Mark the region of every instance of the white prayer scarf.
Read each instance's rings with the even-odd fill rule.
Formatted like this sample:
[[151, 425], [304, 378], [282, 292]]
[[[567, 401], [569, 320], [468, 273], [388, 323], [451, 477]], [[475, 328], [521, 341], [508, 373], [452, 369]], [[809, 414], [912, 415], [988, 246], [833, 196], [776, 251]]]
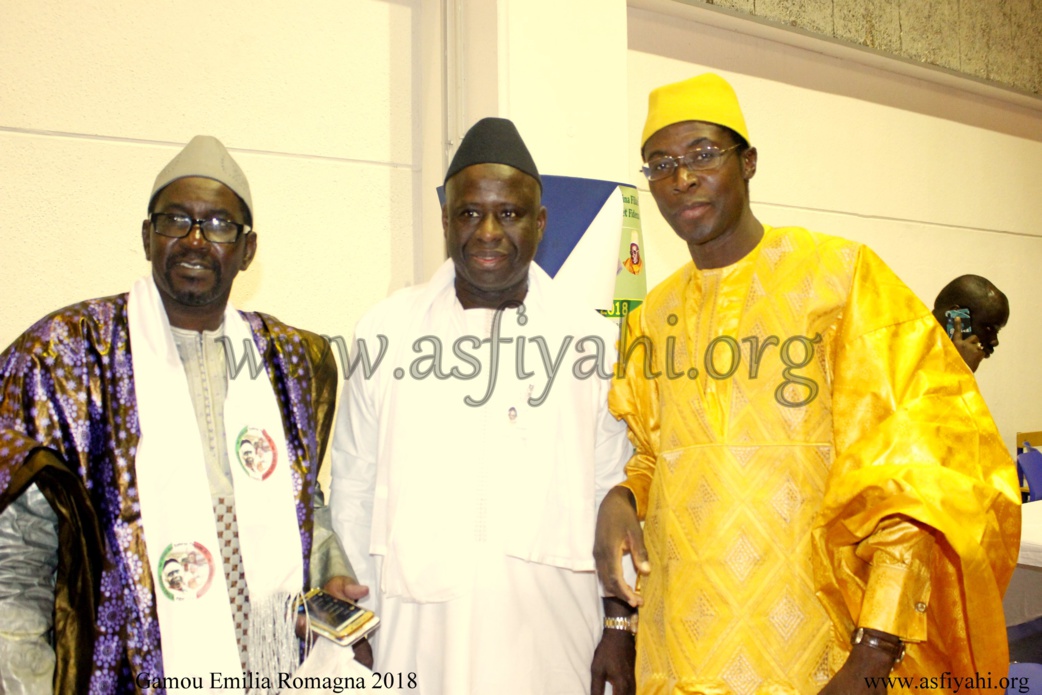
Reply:
[[[135, 465], [142, 520], [162, 639], [163, 666], [166, 677], [202, 676], [207, 686], [212, 672], [235, 676], [242, 672], [218, 540], [202, 444], [185, 374], [157, 288], [150, 274], [136, 282], [129, 293], [128, 314], [140, 433]], [[281, 655], [268, 653], [263, 658], [265, 670], [294, 672], [299, 656], [291, 619], [283, 609], [302, 589], [303, 563], [289, 455], [277, 400], [266, 371], [251, 379], [248, 370], [229, 380], [224, 420], [233, 483], [241, 553], [251, 603], [250, 670], [260, 665], [252, 652], [256, 637], [271, 638], [281, 644]], [[234, 349], [255, 349], [250, 327], [229, 302], [224, 315], [224, 332]]]

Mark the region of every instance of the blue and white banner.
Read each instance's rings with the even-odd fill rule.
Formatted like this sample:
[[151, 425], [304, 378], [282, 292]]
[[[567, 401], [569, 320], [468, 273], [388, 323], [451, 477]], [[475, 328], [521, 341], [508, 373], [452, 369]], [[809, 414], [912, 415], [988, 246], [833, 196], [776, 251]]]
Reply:
[[[620, 318], [643, 301], [647, 290], [637, 189], [629, 185], [608, 181], [562, 176], [542, 175], [542, 203], [547, 209], [547, 226], [534, 260], [561, 286], [579, 301], [611, 317]], [[438, 187], [439, 200], [444, 203], [444, 187]]]

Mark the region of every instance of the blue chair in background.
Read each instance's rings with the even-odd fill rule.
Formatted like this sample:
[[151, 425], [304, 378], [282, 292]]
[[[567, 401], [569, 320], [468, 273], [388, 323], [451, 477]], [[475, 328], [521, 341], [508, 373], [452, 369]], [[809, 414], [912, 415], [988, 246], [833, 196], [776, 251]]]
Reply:
[[1025, 441], [1023, 453], [1019, 454], [1017, 460], [1027, 482], [1029, 490], [1028, 497], [1028, 502], [1031, 502], [1042, 499], [1042, 452], [1036, 449]]
[[1010, 667], [1008, 685], [1006, 694], [1022, 693], [1037, 694], [1042, 695], [1042, 664], [1032, 663], [1012, 663]]

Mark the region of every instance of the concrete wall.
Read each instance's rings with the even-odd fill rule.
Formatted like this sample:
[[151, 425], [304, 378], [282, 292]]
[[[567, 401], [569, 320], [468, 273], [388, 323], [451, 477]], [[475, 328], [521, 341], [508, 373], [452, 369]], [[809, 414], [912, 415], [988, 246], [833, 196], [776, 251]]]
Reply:
[[676, 0], [685, 4], [710, 6], [870, 48], [898, 57], [944, 68], [1033, 94], [1042, 94], [1042, 4], [1036, 0], [704, 0]]

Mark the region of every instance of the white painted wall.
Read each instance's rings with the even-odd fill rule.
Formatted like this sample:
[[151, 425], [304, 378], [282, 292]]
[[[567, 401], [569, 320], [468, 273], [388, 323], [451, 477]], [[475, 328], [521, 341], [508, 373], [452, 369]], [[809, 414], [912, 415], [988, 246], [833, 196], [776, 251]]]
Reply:
[[[978, 382], [1007, 444], [1012, 451], [1016, 432], [1042, 428], [1042, 371], [1037, 369], [1042, 324], [1034, 320], [1042, 263], [1042, 200], [1034, 180], [1042, 167], [1042, 100], [1037, 111], [825, 55], [659, 13], [630, 10], [628, 68], [630, 168], [640, 167], [639, 142], [650, 89], [710, 70], [723, 74], [737, 90], [760, 161], [750, 188], [755, 213], [762, 222], [775, 226], [796, 225], [868, 243], [930, 307], [938, 291], [958, 274], [975, 273], [991, 279], [1011, 300], [1011, 320], [1000, 336], [1001, 346], [977, 371]], [[642, 208], [649, 284], [660, 281], [689, 259], [687, 250], [666, 225], [642, 181]]]
[[153, 176], [194, 133], [214, 133], [232, 149], [253, 185], [260, 246], [257, 261], [235, 286], [233, 301], [323, 333], [349, 335], [358, 316], [392, 289], [426, 277], [443, 258], [439, 214], [433, 192], [463, 131], [483, 115], [514, 118], [544, 173], [614, 179], [641, 184], [649, 278], [660, 279], [688, 255], [661, 220], [639, 176], [639, 138], [650, 88], [711, 68], [725, 73], [737, 87], [761, 158], [752, 193], [756, 212], [767, 224], [799, 224], [870, 243], [927, 302], [954, 275], [974, 271], [993, 279], [1011, 297], [1012, 317], [997, 354], [977, 372], [982, 389], [1011, 448], [1014, 431], [1042, 429], [1042, 374], [1034, 368], [1042, 330], [1033, 319], [1036, 267], [1042, 265], [1042, 244], [1035, 227], [1042, 211], [1033, 180], [1042, 167], [1042, 115], [1031, 103], [988, 97], [886, 71], [886, 60], [851, 61], [827, 57], [811, 42], [803, 49], [632, 6], [655, 6], [651, 0], [318, 0], [301, 3], [187, 0], [149, 3], [0, 0], [0, 275], [0, 346], [47, 312], [85, 298], [124, 291], [146, 269], [138, 234]]
[[31, 323], [54, 309], [85, 298], [121, 292], [148, 269], [141, 247], [140, 228], [154, 177], [181, 146], [197, 133], [215, 134], [229, 147], [251, 181], [259, 246], [256, 262], [236, 283], [232, 301], [318, 332], [349, 335], [359, 314], [389, 291], [414, 280], [421, 250], [422, 99], [432, 100], [437, 115], [441, 84], [421, 85], [422, 53], [430, 37], [422, 20], [440, 5], [416, 0], [318, 0], [302, 3], [189, 0], [141, 3], [128, 0], [83, 3], [70, 0], [0, 0], [0, 161], [4, 170], [0, 191], [0, 344], [6, 345]]
[[[542, 174], [630, 181], [634, 172], [627, 172], [628, 154], [623, 144], [626, 138], [628, 117], [626, 106], [627, 21], [625, 0], [448, 0], [450, 18], [446, 50], [448, 63], [447, 134], [450, 158], [468, 128], [483, 117], [498, 116], [513, 119]], [[428, 273], [445, 257], [427, 255]], [[553, 217], [548, 220], [547, 234], [553, 234]]]
[[533, 150], [540, 170], [550, 174], [626, 181], [633, 178], [626, 169], [626, 152], [617, 144], [626, 137], [627, 118], [625, 89], [627, 28], [626, 6], [624, 0], [500, 0], [505, 36], [501, 73], [500, 106], [503, 115], [515, 119]]

